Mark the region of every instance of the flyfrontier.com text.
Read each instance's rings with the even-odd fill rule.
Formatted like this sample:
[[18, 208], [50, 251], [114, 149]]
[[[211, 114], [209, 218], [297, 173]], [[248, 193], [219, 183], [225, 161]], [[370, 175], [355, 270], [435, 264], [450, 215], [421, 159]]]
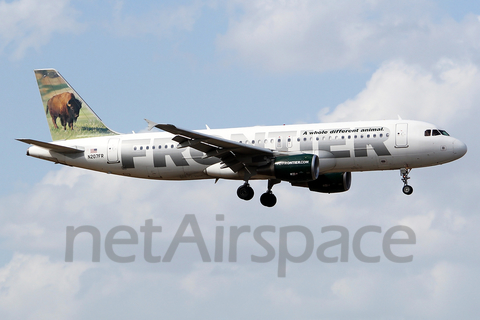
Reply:
[[[371, 233], [382, 234], [381, 226], [370, 225], [362, 227], [355, 231], [350, 241], [350, 231], [346, 227], [337, 225], [326, 226], [321, 228], [321, 234], [334, 232], [340, 236], [335, 239], [315, 245], [315, 236], [307, 227], [298, 225], [286, 226], [278, 228], [278, 240], [276, 247], [264, 237], [277, 234], [277, 227], [270, 225], [264, 225], [254, 228], [248, 225], [236, 226], [230, 226], [228, 240], [225, 236], [225, 226], [220, 225], [215, 227], [213, 262], [218, 263], [226, 261], [231, 262], [237, 262], [237, 250], [239, 242], [249, 235], [261, 247], [265, 254], [260, 256], [254, 255], [249, 256], [253, 263], [267, 263], [277, 259], [277, 277], [286, 277], [287, 263], [301, 263], [307, 261], [314, 254], [320, 262], [327, 263], [349, 262], [350, 245], [355, 258], [364, 263], [377, 263], [382, 260], [380, 255], [375, 256], [367, 255], [362, 250], [362, 240], [366, 234]], [[212, 262], [212, 256], [208, 249], [198, 222], [194, 214], [186, 214], [180, 224], [164, 255], [153, 255], [153, 233], [162, 233], [162, 226], [153, 226], [153, 219], [145, 220], [145, 224], [139, 228], [144, 237], [144, 260], [150, 263], [171, 262], [179, 246], [196, 246], [203, 262]], [[413, 230], [407, 226], [397, 225], [387, 229], [382, 238], [382, 249], [384, 257], [388, 260], [395, 263], [405, 263], [413, 261], [413, 255], [397, 256], [392, 250], [392, 246], [411, 245], [416, 243], [416, 236]], [[136, 255], [122, 256], [118, 255], [113, 248], [123, 245], [138, 245], [139, 241], [138, 231], [129, 226], [121, 225], [113, 228], [107, 233], [104, 242], [105, 253], [110, 260], [119, 263], [130, 263], [136, 260]], [[66, 245], [65, 262], [73, 262], [75, 237], [82, 233], [89, 233], [92, 238], [92, 262], [100, 262], [101, 240], [100, 231], [95, 226], [85, 226], [75, 227], [69, 225], [66, 229]], [[303, 237], [305, 245], [299, 251], [295, 247], [295, 254], [289, 249], [288, 242], [299, 237]], [[222, 223], [225, 218], [223, 214], [217, 214], [216, 221]], [[120, 232], [129, 234], [128, 238], [119, 238], [115, 236]], [[228, 258], [223, 258], [224, 246], [228, 248]], [[326, 253], [328, 248], [336, 248], [331, 250]], [[339, 254], [332, 255], [332, 251]]]

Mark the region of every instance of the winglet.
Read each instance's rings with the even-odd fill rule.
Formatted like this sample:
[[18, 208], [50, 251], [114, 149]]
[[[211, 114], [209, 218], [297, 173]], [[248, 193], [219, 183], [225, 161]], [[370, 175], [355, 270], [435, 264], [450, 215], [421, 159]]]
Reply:
[[156, 127], [157, 123], [154, 122], [147, 119], [143, 119], [147, 122], [148, 126], [148, 128], [149, 132], [152, 128]]

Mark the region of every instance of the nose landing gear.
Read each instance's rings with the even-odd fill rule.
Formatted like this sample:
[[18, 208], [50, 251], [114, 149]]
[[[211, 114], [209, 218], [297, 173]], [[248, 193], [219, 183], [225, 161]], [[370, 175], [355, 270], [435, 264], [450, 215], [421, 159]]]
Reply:
[[412, 169], [403, 168], [401, 169], [400, 170], [400, 174], [402, 177], [401, 181], [402, 180], [404, 184], [404, 185], [402, 189], [403, 193], [407, 195], [411, 195], [413, 192], [413, 186], [412, 188], [409, 184], [408, 186], [408, 180], [411, 178], [408, 176], [411, 170]]

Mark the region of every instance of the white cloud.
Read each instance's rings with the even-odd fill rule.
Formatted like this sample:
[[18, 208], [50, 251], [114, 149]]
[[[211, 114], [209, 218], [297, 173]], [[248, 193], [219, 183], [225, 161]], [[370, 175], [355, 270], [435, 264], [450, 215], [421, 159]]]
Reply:
[[416, 65], [412, 65], [397, 60], [384, 63], [375, 73], [367, 83], [366, 88], [355, 97], [339, 105], [330, 114], [328, 109], [321, 110], [319, 114], [320, 120], [326, 122], [339, 121], [395, 119], [398, 114], [404, 119], [411, 119], [432, 122], [441, 125], [451, 125], [467, 119], [470, 113], [480, 102], [480, 93], [477, 89], [480, 85], [480, 73], [478, 68], [475, 64], [454, 62], [450, 60], [441, 60], [431, 71]]
[[370, 63], [377, 63], [387, 59], [402, 59], [411, 63], [418, 63], [428, 66], [444, 57], [452, 57], [477, 60], [479, 46], [477, 40], [480, 35], [480, 23], [475, 15], [466, 16], [463, 21], [457, 22], [432, 8], [432, 4], [427, 1], [357, 1], [353, 2], [339, 1], [302, 1], [286, 0], [280, 1], [264, 0], [258, 1], [238, 0], [234, 12], [242, 11], [244, 14], [232, 14], [228, 30], [217, 39], [219, 49], [231, 54], [233, 60], [239, 59], [249, 65], [272, 71], [322, 71], [346, 68], [361, 68]]
[[194, 297], [198, 299], [207, 298], [212, 295], [217, 294], [222, 288], [231, 286], [233, 282], [233, 278], [219, 272], [215, 272], [218, 268], [215, 264], [196, 263], [193, 271], [188, 274], [183, 276], [179, 279], [180, 287]]
[[90, 267], [84, 263], [67, 264], [59, 262], [51, 262], [47, 256], [15, 254], [11, 261], [0, 270], [0, 313], [3, 319], [44, 319], [48, 318], [65, 319], [75, 316], [78, 312], [78, 306], [75, 296], [80, 288], [80, 275]]
[[69, 0], [49, 0], [45, 1], [27, 0], [17, 0], [12, 2], [0, 1], [0, 52], [9, 52], [13, 59], [22, 59], [28, 49], [33, 48], [37, 50], [48, 43], [52, 35], [56, 33], [77, 33], [83, 30], [84, 26], [77, 21], [79, 13], [71, 7]]

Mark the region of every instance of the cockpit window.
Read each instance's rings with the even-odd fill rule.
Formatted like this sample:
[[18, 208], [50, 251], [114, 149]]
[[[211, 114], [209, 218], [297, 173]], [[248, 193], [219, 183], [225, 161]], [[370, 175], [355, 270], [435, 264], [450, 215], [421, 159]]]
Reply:
[[445, 136], [449, 136], [449, 134], [444, 130], [439, 130], [441, 134]]
[[434, 136], [441, 135], [441, 134], [437, 129], [433, 129], [432, 132], [432, 136]]
[[427, 130], [426, 130], [424, 135], [426, 136], [430, 136], [431, 134], [431, 130], [429, 129]]

